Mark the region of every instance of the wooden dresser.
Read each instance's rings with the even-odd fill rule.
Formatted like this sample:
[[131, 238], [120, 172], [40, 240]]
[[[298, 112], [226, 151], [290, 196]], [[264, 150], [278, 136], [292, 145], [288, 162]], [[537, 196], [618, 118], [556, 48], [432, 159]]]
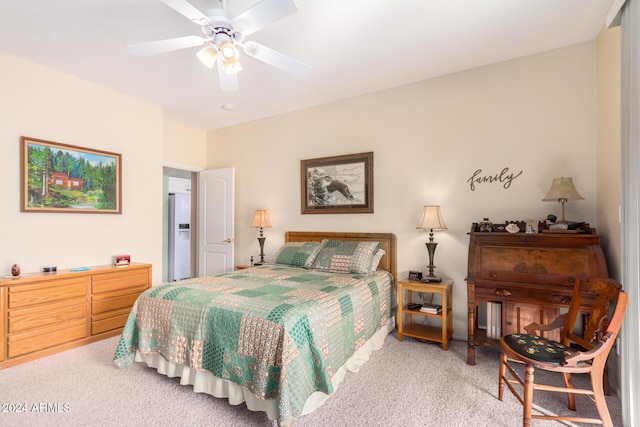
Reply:
[[135, 263], [129, 266], [117, 267], [112, 265], [94, 266], [84, 271], [61, 270], [53, 273], [30, 273], [16, 279], [10, 278], [0, 279], [0, 368], [8, 367], [119, 334], [138, 295], [151, 286], [152, 265]]
[[[524, 332], [524, 327], [532, 322], [547, 323], [559, 315], [560, 309], [569, 305], [572, 289], [570, 278], [585, 278], [608, 277], [606, 261], [595, 230], [585, 225], [577, 233], [538, 233], [478, 232], [477, 224], [472, 225], [469, 244], [467, 285], [468, 305], [468, 337], [467, 364], [475, 365], [475, 347], [481, 345], [499, 346], [499, 340], [487, 338], [486, 331], [478, 328], [478, 305], [491, 301], [499, 302], [501, 306], [501, 335]], [[588, 296], [582, 303], [588, 304]]]

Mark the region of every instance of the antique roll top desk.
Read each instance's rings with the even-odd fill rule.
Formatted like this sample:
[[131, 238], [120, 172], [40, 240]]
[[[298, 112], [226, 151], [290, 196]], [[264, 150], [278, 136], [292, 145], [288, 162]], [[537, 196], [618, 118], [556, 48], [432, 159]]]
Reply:
[[[467, 283], [468, 305], [468, 337], [467, 364], [475, 365], [475, 347], [481, 345], [499, 346], [499, 340], [487, 338], [486, 331], [478, 328], [478, 306], [491, 300], [502, 304], [500, 324], [502, 335], [524, 331], [524, 327], [533, 322], [548, 323], [560, 314], [560, 309], [569, 305], [572, 289], [571, 278], [582, 279], [608, 277], [607, 264], [595, 230], [584, 224], [577, 231], [556, 233], [548, 232], [532, 233], [510, 233], [502, 231], [478, 232], [478, 225], [474, 223], [470, 232]], [[586, 298], [582, 304], [589, 304]]]

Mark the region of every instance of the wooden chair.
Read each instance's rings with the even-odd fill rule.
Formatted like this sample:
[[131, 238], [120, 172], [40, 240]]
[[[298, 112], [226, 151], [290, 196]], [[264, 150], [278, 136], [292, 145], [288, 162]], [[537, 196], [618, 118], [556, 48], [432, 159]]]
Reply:
[[[548, 325], [533, 324], [526, 327], [527, 334], [514, 334], [502, 336], [499, 376], [498, 399], [502, 400], [505, 384], [523, 406], [523, 426], [530, 426], [532, 419], [552, 419], [613, 426], [604, 397], [603, 378], [607, 358], [621, 326], [629, 295], [622, 291], [620, 283], [610, 279], [593, 279], [588, 281], [575, 280], [569, 311]], [[538, 390], [567, 393], [568, 407], [571, 411], [576, 411], [575, 394], [587, 395], [597, 409], [600, 419], [572, 416], [534, 415], [532, 411], [533, 391]], [[534, 375], [535, 369], [562, 373], [565, 387], [536, 383]], [[581, 301], [589, 303], [589, 308], [583, 328], [583, 336], [579, 336], [574, 333], [575, 322], [580, 310]], [[571, 381], [572, 373], [586, 373], [590, 375], [591, 389], [576, 388]], [[560, 343], [537, 336], [535, 331], [547, 331], [562, 327]], [[525, 364], [523, 380], [510, 364], [515, 363]], [[524, 390], [521, 396], [514, 384], [520, 384]]]

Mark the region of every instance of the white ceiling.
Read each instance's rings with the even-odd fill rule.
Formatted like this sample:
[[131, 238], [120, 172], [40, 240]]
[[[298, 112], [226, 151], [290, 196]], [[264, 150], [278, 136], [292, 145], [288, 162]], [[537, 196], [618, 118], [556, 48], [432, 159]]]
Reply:
[[[190, 35], [199, 35], [199, 27], [158, 0], [0, 0], [0, 50], [162, 106], [166, 117], [202, 129], [214, 129], [406, 84], [467, 69], [594, 39], [604, 26], [605, 17], [614, 0], [296, 0], [299, 11], [247, 37], [310, 65], [313, 71], [303, 77], [295, 77], [240, 53], [243, 69], [238, 76], [240, 89], [231, 93], [219, 91], [216, 71], [203, 66], [195, 56], [199, 47], [142, 58], [127, 53], [125, 45]], [[229, 0], [227, 10], [235, 15], [254, 5], [257, 0]], [[204, 12], [220, 6], [218, 0], [191, 0], [192, 5]], [[233, 111], [223, 111], [222, 104], [233, 104]]]

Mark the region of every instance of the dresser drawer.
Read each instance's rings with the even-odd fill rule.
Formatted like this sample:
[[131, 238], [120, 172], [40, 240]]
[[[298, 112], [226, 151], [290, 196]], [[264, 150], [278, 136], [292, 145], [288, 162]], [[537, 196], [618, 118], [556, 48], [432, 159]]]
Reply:
[[3, 309], [7, 306], [6, 297], [8, 289], [4, 287], [0, 287], [0, 362], [4, 361], [6, 357], [6, 335], [5, 337], [6, 329], [6, 316], [7, 318], [6, 311]]
[[149, 269], [128, 269], [131, 267], [119, 267], [123, 270], [94, 276], [92, 282], [92, 294], [111, 293], [115, 295], [119, 293], [131, 293], [132, 290], [143, 290], [149, 288]]
[[68, 321], [55, 325], [34, 329], [21, 334], [9, 335], [8, 340], [8, 357], [11, 358], [46, 349], [87, 337], [87, 320], [85, 318]]
[[65, 300], [58, 302], [41, 305], [10, 310], [8, 316], [8, 334], [12, 334], [50, 325], [57, 325], [66, 321], [81, 318], [86, 318], [87, 314], [87, 302], [85, 297], [79, 297]]
[[87, 288], [90, 278], [86, 277], [79, 277], [77, 278], [57, 279], [48, 281], [38, 282], [26, 285], [17, 286], [13, 286], [8, 289], [8, 306], [9, 310], [24, 307], [31, 306], [69, 299], [77, 297], [86, 297], [87, 293]]
[[149, 287], [149, 269], [133, 270], [123, 266], [123, 270], [94, 277], [92, 285], [93, 292], [91, 300], [91, 334], [94, 335], [113, 330], [123, 327], [130, 311], [138, 296]]
[[137, 298], [144, 289], [131, 293], [123, 295], [92, 297], [92, 306], [91, 313], [94, 315], [107, 312], [124, 308], [130, 310]]
[[106, 315], [105, 314], [93, 316], [92, 320], [91, 331], [92, 335], [101, 333], [120, 328], [122, 328], [125, 324], [130, 312], [130, 308], [123, 309], [117, 310]]

